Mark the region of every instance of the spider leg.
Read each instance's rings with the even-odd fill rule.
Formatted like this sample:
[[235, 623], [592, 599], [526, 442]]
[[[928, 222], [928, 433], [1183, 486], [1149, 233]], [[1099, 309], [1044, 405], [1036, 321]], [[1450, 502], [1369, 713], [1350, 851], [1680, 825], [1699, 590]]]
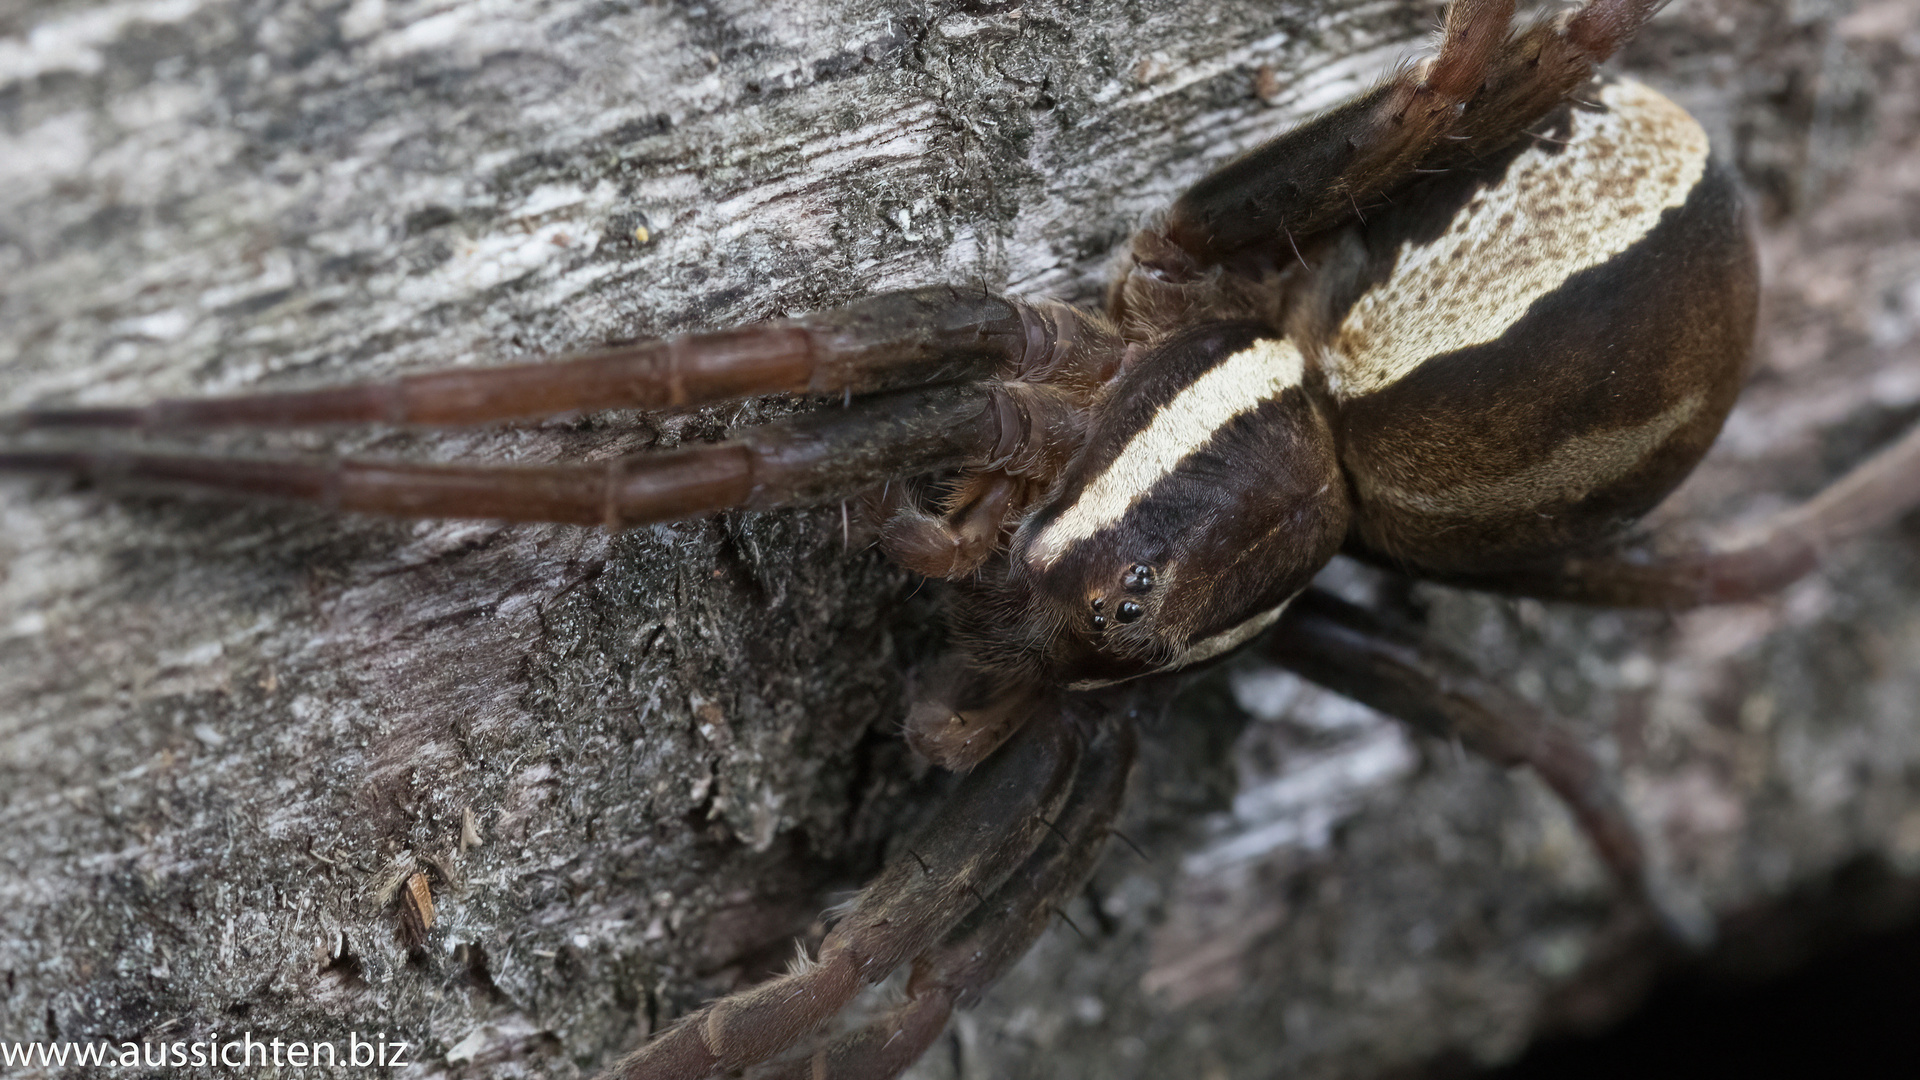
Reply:
[[1036, 852], [994, 893], [936, 946], [916, 957], [903, 1001], [871, 1023], [798, 1060], [755, 1074], [756, 1080], [890, 1080], [911, 1065], [942, 1032], [954, 1008], [970, 1008], [991, 984], [1024, 955], [1051, 922], [1057, 907], [1079, 891], [1095, 867], [1123, 803], [1127, 780], [1135, 757], [1137, 737], [1130, 721], [1121, 719], [1108, 737], [1090, 745], [1069, 795]]
[[1524, 567], [1494, 575], [1448, 578], [1450, 582], [1474, 588], [1546, 599], [1620, 607], [1647, 607], [1675, 610], [1749, 600], [1780, 590], [1812, 570], [1826, 551], [1877, 529], [1920, 505], [1920, 427], [1854, 468], [1809, 501], [1773, 516], [1742, 541], [1706, 550], [1663, 555], [1617, 554], [1572, 557], [1540, 567]]
[[54, 449], [0, 449], [0, 472], [41, 472], [115, 484], [150, 484], [220, 494], [290, 499], [342, 510], [420, 518], [483, 518], [623, 527], [672, 520], [733, 507], [760, 508], [821, 501], [847, 496], [888, 480], [990, 459], [1001, 446], [1035, 436], [1026, 429], [1008, 430], [1023, 414], [998, 403], [1011, 392], [1005, 387], [976, 384], [900, 391], [855, 400], [848, 408], [827, 408], [748, 430], [726, 442], [597, 463], [532, 466], [451, 465], [350, 459], [252, 460], [128, 450]]
[[1665, 0], [1593, 0], [1577, 10], [1511, 34], [1514, 0], [1457, 0], [1449, 8], [1436, 55], [1405, 68], [1375, 88], [1291, 130], [1200, 180], [1175, 202], [1162, 226], [1144, 230], [1136, 240], [1135, 258], [1178, 280], [1252, 250], [1264, 251], [1278, 266], [1293, 260], [1298, 241], [1351, 218], [1417, 176], [1462, 164], [1513, 140], [1593, 76], [1595, 67], [1628, 41]]
[[984, 467], [969, 471], [946, 500], [946, 512], [936, 515], [915, 505], [906, 489], [891, 489], [880, 499], [884, 525], [878, 542], [895, 562], [924, 576], [956, 580], [974, 573], [1002, 544], [1005, 533], [1044, 495], [1085, 441], [1090, 387], [1063, 386], [1030, 380], [1000, 383], [1002, 392], [994, 398], [1001, 435]]
[[1073, 785], [1086, 737], [1078, 724], [1028, 722], [1002, 750], [965, 778], [937, 818], [854, 899], [848, 911], [822, 942], [817, 958], [798, 970], [707, 1005], [621, 1061], [606, 1074], [607, 1080], [694, 1080], [755, 1065], [789, 1049], [844, 1008], [858, 992], [937, 944], [1025, 864], [1044, 838]]
[[886, 294], [800, 319], [628, 344], [550, 362], [429, 372], [382, 383], [216, 398], [163, 400], [142, 406], [29, 410], [0, 416], [0, 431], [78, 427], [155, 431], [221, 427], [280, 427], [354, 423], [460, 425], [588, 410], [674, 408], [771, 393], [842, 395], [984, 377], [998, 372], [1005, 377], [1098, 382], [1119, 362], [1119, 341], [1100, 318], [1062, 304], [1024, 302], [939, 286]]
[[1266, 641], [1271, 658], [1304, 677], [1441, 738], [1454, 738], [1500, 766], [1529, 766], [1567, 806], [1605, 864], [1627, 892], [1643, 900], [1669, 934], [1683, 942], [1703, 944], [1712, 937], [1711, 915], [1668, 889], [1651, 868], [1637, 830], [1606, 770], [1569, 730], [1543, 710], [1479, 674], [1469, 661], [1395, 632], [1368, 611], [1311, 588], [1293, 602]]
[[1422, 170], [1442, 170], [1470, 161], [1500, 147], [1542, 118], [1595, 75], [1595, 68], [1625, 45], [1668, 0], [1591, 0], [1586, 4], [1555, 18], [1543, 20], [1518, 33], [1490, 60], [1479, 91], [1446, 138], [1419, 163]]
[[895, 562], [926, 577], [955, 578], [971, 573], [998, 547], [1010, 504], [1021, 481], [1001, 472], [980, 475], [977, 490], [949, 515], [936, 516], [903, 499], [894, 502], [878, 542]]

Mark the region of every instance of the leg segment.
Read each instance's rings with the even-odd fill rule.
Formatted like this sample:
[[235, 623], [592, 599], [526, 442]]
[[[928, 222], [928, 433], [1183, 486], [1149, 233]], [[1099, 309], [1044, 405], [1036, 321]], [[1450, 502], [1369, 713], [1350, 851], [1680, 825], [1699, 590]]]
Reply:
[[881, 548], [899, 565], [928, 577], [950, 579], [966, 576], [983, 563], [999, 545], [1009, 508], [1020, 481], [1002, 473], [981, 474], [978, 494], [947, 515], [940, 517], [916, 506], [903, 497], [890, 503], [880, 539]]
[[1647, 607], [1674, 610], [1754, 599], [1779, 590], [1811, 571], [1829, 549], [1879, 528], [1920, 505], [1920, 427], [1859, 465], [1808, 502], [1771, 518], [1743, 542], [1713, 549], [1662, 556], [1644, 556], [1634, 553], [1568, 558], [1558, 563], [1490, 575], [1448, 578], [1450, 582], [1473, 588], [1545, 599], [1619, 607]]
[[1664, 0], [1593, 0], [1573, 13], [1510, 35], [1514, 0], [1456, 0], [1449, 9], [1437, 55], [1409, 67], [1372, 90], [1280, 136], [1198, 182], [1175, 202], [1161, 230], [1148, 229], [1136, 243], [1136, 259], [1178, 279], [1246, 252], [1264, 252], [1280, 264], [1292, 260], [1295, 242], [1345, 221], [1424, 172], [1456, 166], [1513, 141], [1593, 76], [1594, 68], [1628, 40]]
[[900, 965], [933, 947], [1015, 873], [1039, 846], [1072, 787], [1085, 739], [1078, 726], [1037, 714], [1003, 750], [966, 778], [935, 822], [869, 884], [822, 943], [817, 959], [798, 970], [706, 1006], [617, 1064], [608, 1074], [609, 1080], [694, 1080], [756, 1064], [789, 1049], [842, 1009], [865, 986], [882, 980]]
[[289, 499], [341, 510], [419, 518], [484, 518], [622, 527], [683, 518], [733, 507], [764, 508], [850, 496], [880, 482], [987, 460], [1007, 438], [1027, 438], [1028, 432], [1003, 432], [994, 388], [976, 385], [896, 392], [860, 400], [847, 409], [829, 408], [751, 430], [726, 442], [593, 464], [518, 467], [445, 465], [339, 459], [318, 461], [248, 460], [129, 451], [0, 449], [0, 472], [42, 472], [113, 484], [181, 487], [210, 493]]
[[1496, 49], [1505, 38], [1514, 10], [1513, 0], [1456, 0], [1449, 12], [1438, 56], [1409, 68], [1370, 91], [1282, 135], [1197, 182], [1173, 204], [1164, 227], [1165, 236], [1202, 266], [1219, 263], [1240, 251], [1310, 234], [1350, 218], [1358, 206], [1374, 204], [1385, 191], [1411, 177], [1420, 158], [1449, 134], [1462, 108], [1479, 89]]
[[808, 1056], [755, 1076], [757, 1080], [890, 1080], [911, 1065], [942, 1032], [952, 1011], [975, 1004], [983, 992], [1028, 951], [1052, 920], [1057, 906], [1077, 892], [1094, 870], [1120, 810], [1138, 742], [1131, 723], [1122, 719], [1106, 738], [1090, 747], [1068, 798], [1040, 846], [1027, 862], [944, 940], [915, 959], [904, 1001], [864, 1028], [839, 1039]]
[[1030, 304], [938, 286], [890, 294], [796, 320], [620, 346], [553, 362], [425, 373], [385, 383], [221, 398], [167, 400], [136, 407], [32, 410], [0, 417], [0, 431], [80, 427], [156, 431], [219, 427], [280, 427], [354, 423], [457, 425], [605, 409], [666, 409], [770, 393], [848, 394], [985, 377], [1103, 380], [1119, 362], [1120, 346], [1110, 327], [1096, 317], [1059, 304]]
[[1501, 766], [1530, 766], [1571, 811], [1609, 870], [1627, 891], [1643, 900], [1675, 938], [1701, 943], [1712, 935], [1708, 916], [1666, 893], [1652, 877], [1639, 835], [1605, 770], [1584, 746], [1543, 710], [1481, 676], [1466, 660], [1396, 634], [1367, 611], [1312, 588], [1295, 600], [1269, 637], [1267, 648], [1273, 660], [1311, 680], [1441, 738], [1459, 738], [1466, 746]]
[[1538, 23], [1514, 36], [1485, 68], [1483, 85], [1444, 141], [1429, 151], [1418, 164], [1422, 172], [1450, 168], [1470, 162], [1512, 141], [1593, 78], [1597, 66], [1623, 47], [1668, 0], [1592, 0], [1580, 8]]

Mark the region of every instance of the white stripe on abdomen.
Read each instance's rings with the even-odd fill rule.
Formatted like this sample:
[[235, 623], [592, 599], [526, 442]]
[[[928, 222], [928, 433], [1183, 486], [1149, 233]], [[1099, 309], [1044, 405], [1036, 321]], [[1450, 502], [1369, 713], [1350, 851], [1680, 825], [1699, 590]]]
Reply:
[[1367, 290], [1346, 314], [1323, 361], [1332, 394], [1340, 399], [1362, 396], [1394, 384], [1430, 358], [1500, 339], [1538, 298], [1554, 291], [1573, 275], [1603, 263], [1629, 248], [1656, 227], [1664, 211], [1682, 206], [1703, 175], [1708, 159], [1708, 141], [1699, 124], [1668, 99], [1639, 83], [1606, 84], [1599, 96], [1605, 112], [1574, 107], [1571, 136], [1564, 147], [1533, 146], [1514, 159], [1500, 183], [1475, 193], [1441, 237], [1424, 245], [1402, 247], [1391, 277]]

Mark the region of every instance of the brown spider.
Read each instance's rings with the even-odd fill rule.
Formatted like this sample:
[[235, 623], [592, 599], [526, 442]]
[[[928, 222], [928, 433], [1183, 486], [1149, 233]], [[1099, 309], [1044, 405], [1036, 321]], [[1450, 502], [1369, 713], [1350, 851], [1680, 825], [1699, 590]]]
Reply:
[[[625, 1076], [695, 1076], [758, 1064], [801, 1045], [861, 987], [912, 960], [908, 1001], [870, 1026], [788, 1064], [861, 1078], [896, 1073], [1039, 932], [1056, 902], [1086, 877], [1116, 810], [1132, 752], [1131, 730], [1084, 692], [1209, 661], [1269, 630], [1263, 649], [1300, 672], [1505, 762], [1531, 764], [1563, 795], [1629, 889], [1647, 889], [1638, 844], [1592, 759], [1534, 709], [1306, 583], [1338, 548], [1424, 576], [1531, 595], [1667, 607], [1748, 596], [1792, 579], [1824, 548], [1908, 505], [1913, 447], [1903, 443], [1740, 551], [1628, 559], [1603, 547], [1683, 477], [1717, 430], [1743, 373], [1754, 284], [1736, 198], [1682, 113], [1640, 87], [1588, 79], [1658, 4], [1601, 0], [1505, 41], [1512, 5], [1460, 0], [1436, 57], [1202, 183], [1136, 240], [1106, 317], [941, 288], [896, 294], [796, 322], [627, 347], [557, 366], [419, 376], [386, 387], [20, 414], [16, 427], [165, 429], [348, 422], [463, 423], [609, 407], [667, 408], [766, 392], [845, 394], [849, 405], [754, 429], [735, 441], [593, 467], [505, 468], [270, 462], [28, 445], [0, 454], [0, 467], [297, 498], [368, 512], [628, 525], [713, 511], [864, 495], [886, 522], [882, 545], [905, 566], [954, 581], [961, 659], [908, 723], [914, 745], [942, 765], [973, 770], [941, 822], [848, 908], [810, 967], [695, 1015], [622, 1065]], [[1462, 298], [1448, 260], [1508, 260], [1498, 283]], [[1452, 289], [1453, 317], [1410, 324], [1406, 315]], [[1467, 377], [1425, 362], [1472, 354]], [[1537, 375], [1542, 351], [1573, 374]]]

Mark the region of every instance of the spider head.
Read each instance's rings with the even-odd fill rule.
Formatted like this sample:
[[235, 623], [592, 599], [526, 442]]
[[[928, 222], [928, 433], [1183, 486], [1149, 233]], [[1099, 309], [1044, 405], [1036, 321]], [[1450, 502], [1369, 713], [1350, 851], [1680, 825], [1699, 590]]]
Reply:
[[1053, 500], [1022, 523], [1008, 553], [961, 616], [961, 627], [982, 666], [1017, 669], [1043, 681], [1081, 689], [1182, 667], [1226, 652], [1268, 625], [1337, 549], [1347, 527], [1348, 505], [1326, 423], [1302, 389], [1303, 363], [1298, 350], [1255, 323], [1212, 324], [1171, 338], [1119, 381]]

